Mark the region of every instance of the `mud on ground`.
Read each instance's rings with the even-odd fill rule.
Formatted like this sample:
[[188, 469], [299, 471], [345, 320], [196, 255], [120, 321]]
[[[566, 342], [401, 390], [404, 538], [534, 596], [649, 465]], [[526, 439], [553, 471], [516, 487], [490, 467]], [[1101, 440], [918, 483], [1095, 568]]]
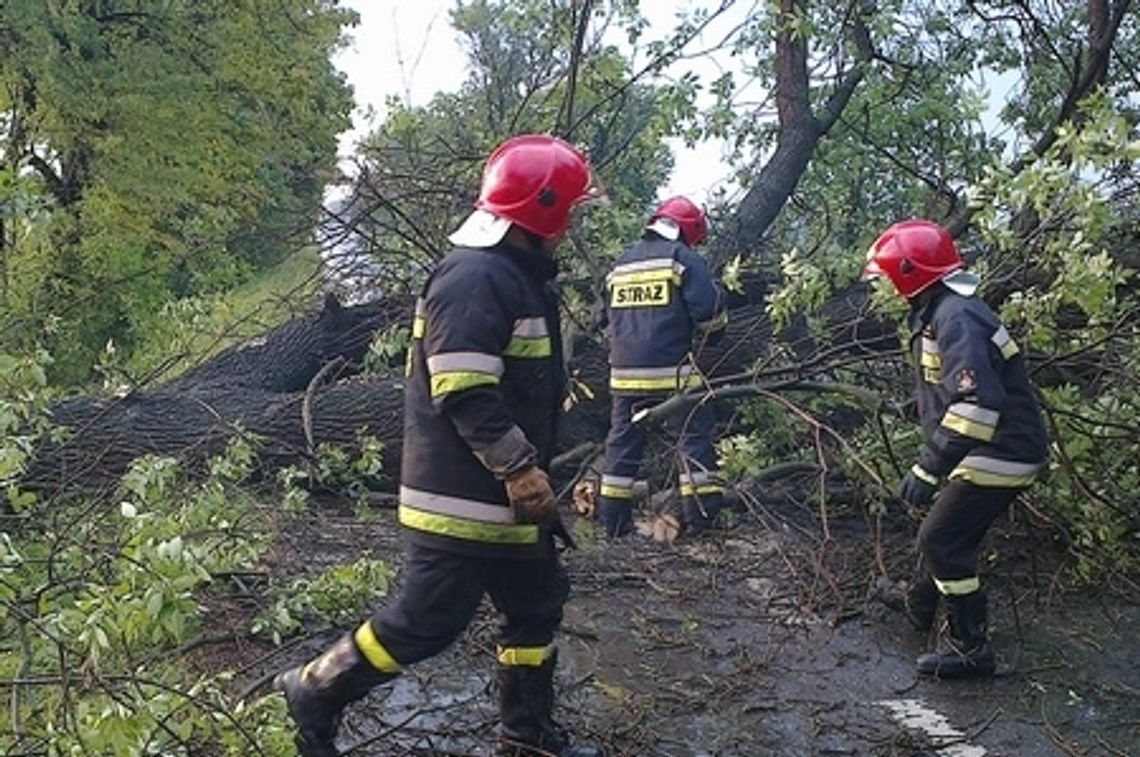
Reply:
[[[991, 626], [1000, 671], [991, 681], [938, 682], [915, 677], [912, 660], [932, 643], [870, 597], [876, 580], [884, 571], [896, 578], [907, 574], [914, 523], [898, 515], [878, 526], [857, 513], [832, 518], [826, 525], [791, 504], [737, 512], [731, 528], [697, 540], [666, 544], [635, 536], [613, 544], [597, 537], [590, 522], [574, 523], [580, 549], [563, 555], [574, 587], [560, 635], [556, 717], [579, 734], [605, 746], [609, 755], [943, 755], [950, 757], [993, 755], [1140, 755], [1140, 601], [1129, 582], [1080, 588], [1066, 585], [1059, 556], [1046, 536], [1014, 513], [993, 529], [986, 543], [985, 574], [991, 593]], [[486, 601], [475, 622], [451, 649], [416, 666], [349, 709], [341, 733], [342, 751], [353, 755], [493, 755], [496, 712], [493, 678], [496, 617]], [[399, 565], [403, 559], [393, 513], [387, 510], [371, 523], [325, 512], [288, 527], [277, 552], [282, 570], [307, 571], [370, 554]], [[238, 685], [255, 687], [275, 670], [305, 660], [334, 637], [336, 631], [294, 641], [276, 650], [244, 650], [256, 663], [241, 668]]]

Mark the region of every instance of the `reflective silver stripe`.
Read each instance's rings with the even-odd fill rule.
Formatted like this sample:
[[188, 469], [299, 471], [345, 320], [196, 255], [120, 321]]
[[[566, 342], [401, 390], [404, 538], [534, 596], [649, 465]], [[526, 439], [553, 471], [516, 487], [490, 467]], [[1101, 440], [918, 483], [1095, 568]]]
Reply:
[[1029, 463], [1009, 461], [980, 455], [967, 455], [949, 475], [950, 479], [967, 481], [982, 486], [1005, 487], [1020, 487], [1032, 484], [1045, 463]]
[[940, 353], [937, 340], [924, 336], [922, 338], [922, 352], [939, 356]]
[[959, 463], [960, 467], [969, 467], [974, 469], [992, 473], [1015, 476], [1035, 475], [1042, 467], [1044, 463], [1030, 463], [1010, 461], [979, 455], [968, 455]]
[[610, 474], [603, 474], [601, 478], [602, 485], [609, 485], [617, 487], [632, 489], [635, 482], [635, 478], [631, 476], [621, 476]]
[[504, 524], [514, 524], [514, 518], [511, 509], [505, 505], [488, 503], [433, 493], [401, 486], [399, 492], [400, 502], [422, 510], [484, 522]]
[[682, 486], [687, 485], [701, 486], [706, 484], [715, 483], [719, 483], [719, 476], [717, 471], [699, 471], [688, 474], [684, 473], [678, 473], [678, 481]]
[[928, 471], [917, 463], [912, 466], [911, 471], [915, 476], [921, 480], [934, 486], [938, 486], [940, 482], [938, 477]]
[[970, 578], [947, 580], [933, 579], [936, 586], [942, 595], [949, 596], [960, 596], [973, 593], [981, 589], [980, 579], [976, 576]]
[[946, 412], [988, 426], [997, 427], [1000, 417], [1000, 412], [983, 407], [974, 403], [962, 402], [956, 402], [948, 406]]
[[426, 308], [422, 298], [417, 298], [415, 304], [415, 310], [412, 329], [412, 337], [415, 339], [422, 339], [426, 331]]
[[514, 337], [531, 338], [544, 337], [550, 335], [544, 317], [531, 317], [529, 318], [522, 318], [515, 321], [512, 333]]
[[998, 328], [991, 338], [991, 340], [999, 350], [1004, 358], [1008, 359], [1020, 351], [1016, 343], [1009, 334], [1004, 324]]
[[635, 479], [631, 477], [608, 474], [602, 474], [601, 483], [599, 489], [599, 494], [603, 497], [607, 497], [613, 499], [632, 499], [634, 495], [634, 489]]
[[690, 376], [693, 372], [693, 367], [689, 365], [674, 366], [651, 368], [611, 368], [611, 379], [650, 379], [679, 377], [684, 378]]
[[606, 278], [610, 278], [624, 274], [640, 272], [659, 269], [670, 270], [674, 273], [680, 275], [686, 270], [683, 264], [671, 258], [654, 258], [645, 260], [622, 264], [615, 266]]
[[473, 352], [447, 352], [430, 356], [426, 359], [429, 373], [465, 372], [482, 373], [501, 377], [504, 371], [504, 364], [501, 357], [487, 353]]

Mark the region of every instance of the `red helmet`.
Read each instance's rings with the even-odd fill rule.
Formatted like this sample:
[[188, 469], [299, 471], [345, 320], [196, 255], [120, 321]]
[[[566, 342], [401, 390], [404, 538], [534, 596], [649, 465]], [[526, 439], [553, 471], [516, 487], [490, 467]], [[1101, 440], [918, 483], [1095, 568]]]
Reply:
[[570, 212], [574, 205], [599, 195], [602, 191], [594, 186], [587, 159], [575, 148], [559, 138], [547, 135], [522, 135], [508, 139], [493, 152], [484, 167], [481, 190], [474, 207], [504, 218], [545, 239], [552, 239], [562, 234], [570, 224]]
[[681, 238], [684, 243], [692, 247], [699, 245], [706, 238], [708, 227], [705, 212], [684, 196], [675, 196], [663, 201], [648, 219], [647, 224], [652, 224], [656, 219], [667, 218], [676, 223], [680, 230]]
[[884, 276], [890, 279], [899, 294], [908, 299], [925, 290], [948, 274], [965, 266], [951, 236], [945, 228], [933, 222], [922, 219], [912, 219], [892, 225], [877, 238], [867, 253], [867, 263], [863, 272], [865, 278]]

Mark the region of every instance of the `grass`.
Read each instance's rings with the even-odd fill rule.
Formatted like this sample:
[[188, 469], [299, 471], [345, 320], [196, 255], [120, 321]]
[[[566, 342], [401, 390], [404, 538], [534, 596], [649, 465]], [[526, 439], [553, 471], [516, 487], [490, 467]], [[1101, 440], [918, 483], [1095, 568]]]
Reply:
[[140, 378], [153, 376], [159, 380], [168, 380], [226, 348], [261, 335], [310, 309], [320, 294], [320, 257], [315, 247], [306, 247], [292, 254], [280, 263], [259, 273], [249, 281], [225, 293], [184, 299], [172, 303], [153, 315], [138, 331], [147, 337], [136, 347], [124, 368], [130, 383], [136, 383]]

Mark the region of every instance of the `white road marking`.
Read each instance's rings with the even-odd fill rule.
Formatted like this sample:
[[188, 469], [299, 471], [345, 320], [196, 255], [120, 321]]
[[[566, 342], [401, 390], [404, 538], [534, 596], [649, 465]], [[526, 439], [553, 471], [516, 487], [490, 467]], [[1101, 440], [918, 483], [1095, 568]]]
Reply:
[[945, 717], [918, 699], [901, 699], [899, 700], [882, 700], [877, 703], [890, 710], [893, 716], [903, 727], [922, 731], [929, 737], [933, 745], [937, 746], [939, 755], [947, 757], [982, 757], [988, 753], [983, 747], [970, 744], [966, 739], [966, 735], [952, 726]]

